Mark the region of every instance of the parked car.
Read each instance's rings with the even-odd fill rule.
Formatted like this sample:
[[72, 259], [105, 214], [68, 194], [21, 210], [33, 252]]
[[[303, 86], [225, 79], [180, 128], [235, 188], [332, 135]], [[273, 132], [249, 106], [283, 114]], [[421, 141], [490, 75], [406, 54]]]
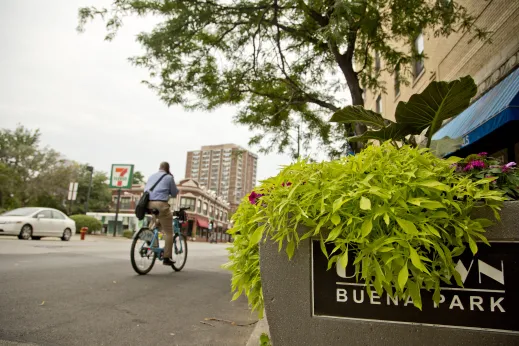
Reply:
[[0, 215], [0, 235], [5, 235], [18, 236], [19, 239], [28, 240], [28, 239], [39, 240], [43, 237], [58, 237], [67, 242], [76, 232], [75, 222], [59, 210], [48, 208], [27, 207], [11, 210]]

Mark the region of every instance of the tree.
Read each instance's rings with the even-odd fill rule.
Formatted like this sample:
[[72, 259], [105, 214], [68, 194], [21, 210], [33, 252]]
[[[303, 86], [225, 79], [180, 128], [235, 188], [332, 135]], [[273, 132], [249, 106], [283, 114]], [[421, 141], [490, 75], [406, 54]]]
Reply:
[[[421, 31], [431, 32], [436, 36], [447, 36], [457, 31], [471, 31], [481, 40], [488, 34], [474, 25], [475, 19], [463, 6], [452, 0], [238, 0], [231, 1], [217, 0], [114, 0], [110, 10], [91, 7], [79, 9], [79, 31], [83, 30], [86, 22], [97, 16], [107, 17], [107, 40], [113, 39], [125, 16], [135, 14], [140, 16], [153, 15], [162, 20], [151, 32], [138, 34], [137, 40], [145, 49], [144, 55], [130, 58], [133, 63], [150, 71], [150, 80], [143, 82], [154, 90], [167, 105], [181, 104], [188, 109], [213, 109], [223, 104], [238, 105], [240, 109], [234, 120], [260, 133], [250, 141], [254, 144], [266, 143], [263, 149], [285, 151], [290, 145], [289, 130], [296, 128], [300, 121], [312, 130], [312, 137], [335, 154], [345, 149], [344, 134], [362, 134], [367, 129], [362, 123], [333, 125], [326, 121], [331, 114], [350, 102], [354, 105], [363, 105], [363, 88], [383, 88], [378, 79], [381, 71], [372, 67], [374, 51], [386, 62], [384, 70], [391, 72], [398, 68], [404, 82], [413, 60], [424, 57], [412, 49], [400, 49], [396, 43], [411, 43]], [[337, 152], [337, 142], [341, 146]]]
[[[96, 212], [108, 212], [112, 197], [111, 191], [107, 183], [109, 178], [105, 172], [95, 171], [92, 180], [92, 186], [89, 201], [89, 211]], [[88, 192], [88, 188], [90, 181], [90, 173], [87, 169], [87, 165], [81, 165], [77, 171], [78, 192], [76, 200], [73, 204], [71, 212], [73, 214], [85, 214], [85, 204]]]
[[139, 171], [135, 171], [133, 174], [133, 180], [132, 184], [140, 184], [144, 183], [144, 175]]
[[[39, 130], [32, 131], [20, 125], [13, 131], [4, 129], [0, 130], [0, 209], [11, 209], [23, 206], [34, 206], [55, 208], [64, 211], [68, 210], [66, 202], [70, 182], [78, 182], [78, 192], [73, 211], [78, 212], [83, 212], [90, 180], [90, 173], [87, 169], [87, 165], [81, 165], [75, 162], [62, 160], [59, 153], [48, 148], [39, 148], [40, 134]], [[96, 172], [93, 177], [92, 188], [89, 203], [90, 209], [94, 211], [108, 211], [111, 200], [111, 192], [107, 184], [108, 176], [103, 172]]]
[[10, 195], [15, 195], [19, 205], [24, 206], [28, 204], [31, 200], [42, 188], [38, 181], [38, 176], [43, 175], [60, 165], [59, 153], [53, 150], [47, 148], [39, 149], [40, 134], [39, 130], [32, 131], [20, 125], [13, 131], [5, 129], [0, 129], [0, 163], [3, 164], [9, 175], [10, 187], [5, 191]]

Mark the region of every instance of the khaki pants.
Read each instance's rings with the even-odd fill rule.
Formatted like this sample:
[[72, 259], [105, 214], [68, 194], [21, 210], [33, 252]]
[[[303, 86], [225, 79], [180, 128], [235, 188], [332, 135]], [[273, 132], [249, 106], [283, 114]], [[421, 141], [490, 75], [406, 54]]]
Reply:
[[165, 239], [164, 258], [172, 258], [173, 236], [173, 216], [171, 211], [170, 206], [167, 202], [153, 201], [148, 203], [148, 209], [159, 209], [159, 215], [157, 216], [153, 215], [152, 222], [150, 225], [150, 229], [153, 229], [156, 225], [165, 235]]

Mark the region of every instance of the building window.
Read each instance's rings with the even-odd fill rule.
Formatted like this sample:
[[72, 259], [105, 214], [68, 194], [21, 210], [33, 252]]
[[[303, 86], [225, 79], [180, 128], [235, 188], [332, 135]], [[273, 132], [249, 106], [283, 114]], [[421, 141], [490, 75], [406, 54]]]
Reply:
[[209, 209], [209, 213], [210, 217], [213, 217], [213, 206], [210, 206]]
[[[423, 35], [421, 32], [416, 38], [414, 41], [414, 49], [416, 54], [419, 55], [423, 54], [424, 50], [424, 42]], [[421, 58], [417, 58], [414, 62], [414, 76], [415, 78], [419, 76], [422, 72], [424, 69], [424, 61], [423, 57], [419, 57]]]
[[375, 71], [378, 72], [379, 72], [381, 68], [381, 64], [380, 55], [378, 51], [375, 51]]
[[400, 76], [400, 68], [398, 65], [395, 69], [394, 76], [394, 85], [395, 97], [397, 97], [400, 93], [400, 83], [401, 85]]
[[194, 210], [195, 204], [195, 199], [193, 198], [181, 197], [180, 202], [180, 206], [181, 208], [188, 207], [191, 209], [189, 210]]
[[201, 201], [199, 200], [197, 200], [197, 213], [201, 213]]
[[208, 204], [207, 203], [203, 203], [203, 214], [206, 215], [207, 215]]
[[382, 99], [381, 95], [379, 95], [376, 101], [376, 111], [377, 113], [382, 114], [383, 109], [382, 106]]

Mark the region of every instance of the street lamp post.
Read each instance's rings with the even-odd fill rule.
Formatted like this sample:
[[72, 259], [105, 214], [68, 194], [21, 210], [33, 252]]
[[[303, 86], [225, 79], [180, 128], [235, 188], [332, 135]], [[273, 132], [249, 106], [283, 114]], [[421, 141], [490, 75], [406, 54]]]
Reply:
[[90, 173], [90, 180], [88, 189], [87, 196], [85, 204], [85, 215], [88, 211], [88, 205], [91, 191], [93, 176], [93, 172], [94, 168], [91, 166], [87, 166], [87, 171], [91, 172]]

